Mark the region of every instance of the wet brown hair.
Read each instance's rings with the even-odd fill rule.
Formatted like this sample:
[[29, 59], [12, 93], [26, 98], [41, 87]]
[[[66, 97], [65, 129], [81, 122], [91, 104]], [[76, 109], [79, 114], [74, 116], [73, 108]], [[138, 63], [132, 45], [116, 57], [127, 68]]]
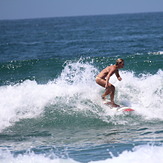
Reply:
[[123, 62], [124, 62], [124, 60], [120, 58], [119, 57], [116, 61], [116, 65], [118, 65]]

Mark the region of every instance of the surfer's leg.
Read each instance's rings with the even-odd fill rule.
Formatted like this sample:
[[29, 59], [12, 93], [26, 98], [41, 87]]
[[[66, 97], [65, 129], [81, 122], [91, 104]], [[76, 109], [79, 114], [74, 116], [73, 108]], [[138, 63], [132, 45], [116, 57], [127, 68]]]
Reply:
[[[103, 96], [101, 96], [103, 100], [105, 100], [107, 95], [111, 94], [110, 95], [111, 103], [114, 99], [114, 93], [115, 87], [112, 85], [107, 88], [105, 90], [104, 94], [101, 95]], [[96, 83], [105, 88], [106, 82], [106, 80], [98, 77], [96, 77]]]
[[101, 96], [105, 98], [106, 96], [110, 94], [110, 101], [112, 102], [107, 103], [113, 107], [121, 107], [119, 105], [115, 104], [114, 100], [115, 88], [112, 84], [111, 86], [107, 88], [105, 92], [105, 93]]
[[110, 89], [111, 90], [110, 93], [110, 99], [113, 104], [114, 102], [114, 100], [115, 88], [112, 84], [111, 86]]
[[[105, 88], [106, 82], [106, 80], [104, 79], [102, 79], [98, 77], [96, 77], [96, 83]], [[102, 96], [101, 96], [103, 100], [105, 100], [107, 95], [111, 92], [107, 89], [106, 90]]]
[[113, 107], [119, 107], [119, 105], [115, 104], [114, 99], [115, 89], [116, 88], [112, 85], [110, 89], [111, 89], [110, 97], [111, 103]]
[[[112, 85], [107, 88], [106, 89], [104, 93], [105, 94], [101, 94], [103, 95], [101, 96], [103, 100], [105, 100], [107, 95], [111, 94], [110, 95], [111, 105], [114, 107], [118, 107], [120, 106], [114, 103], [114, 99], [115, 87]], [[105, 88], [106, 82], [106, 80], [104, 79], [102, 79], [98, 77], [96, 77], [96, 83]]]
[[105, 93], [104, 91], [104, 95], [103, 93], [101, 97], [103, 97], [101, 98], [105, 100], [107, 95], [109, 95], [111, 93], [110, 88], [106, 88]]

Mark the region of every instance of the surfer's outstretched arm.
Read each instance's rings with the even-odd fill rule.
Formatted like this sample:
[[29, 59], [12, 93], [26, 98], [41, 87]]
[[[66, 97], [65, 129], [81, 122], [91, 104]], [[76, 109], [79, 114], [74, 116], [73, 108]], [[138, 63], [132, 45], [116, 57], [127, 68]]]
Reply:
[[123, 80], [122, 79], [119, 74], [119, 73], [118, 69], [115, 73], [116, 76], [119, 81]]

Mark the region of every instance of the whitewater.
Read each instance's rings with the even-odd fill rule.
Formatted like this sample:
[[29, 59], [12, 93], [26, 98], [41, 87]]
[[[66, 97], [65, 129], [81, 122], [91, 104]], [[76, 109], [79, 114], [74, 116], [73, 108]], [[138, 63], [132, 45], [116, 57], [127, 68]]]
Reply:
[[[0, 91], [0, 107], [1, 109], [0, 116], [1, 121], [0, 126], [1, 131], [7, 127], [11, 126], [16, 122], [23, 119], [30, 118], [34, 118], [39, 116], [45, 112], [47, 108], [54, 105], [59, 105], [54, 109], [59, 109], [65, 111], [69, 110], [77, 112], [86, 112], [90, 111], [98, 116], [102, 120], [107, 120], [103, 117], [110, 115], [115, 116], [116, 112], [110, 110], [107, 106], [103, 106], [100, 96], [103, 90], [95, 83], [95, 77], [98, 71], [94, 66], [88, 63], [83, 63], [79, 61], [75, 63], [67, 63], [62, 72], [60, 76], [52, 81], [50, 81], [46, 84], [38, 84], [36, 81], [26, 80], [21, 83], [15, 84], [16, 85], [1, 86]], [[163, 96], [163, 83], [163, 71], [160, 69], [157, 73], [153, 75], [149, 74], [142, 74], [138, 76], [134, 76], [134, 72], [125, 71], [121, 71], [120, 74], [123, 80], [121, 81], [117, 81], [116, 77], [111, 78], [111, 82], [116, 88], [116, 99], [117, 103], [122, 105], [131, 107], [135, 109], [135, 114], [142, 116], [147, 120], [163, 120], [162, 102]], [[103, 110], [103, 113], [100, 113], [100, 110]]]

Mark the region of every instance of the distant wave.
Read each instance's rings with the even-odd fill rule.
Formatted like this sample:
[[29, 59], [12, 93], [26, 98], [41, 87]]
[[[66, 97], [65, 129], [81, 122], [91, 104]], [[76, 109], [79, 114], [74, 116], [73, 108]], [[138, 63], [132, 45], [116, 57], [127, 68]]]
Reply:
[[163, 51], [159, 51], [155, 52], [150, 52], [147, 54], [159, 55], [163, 55]]

